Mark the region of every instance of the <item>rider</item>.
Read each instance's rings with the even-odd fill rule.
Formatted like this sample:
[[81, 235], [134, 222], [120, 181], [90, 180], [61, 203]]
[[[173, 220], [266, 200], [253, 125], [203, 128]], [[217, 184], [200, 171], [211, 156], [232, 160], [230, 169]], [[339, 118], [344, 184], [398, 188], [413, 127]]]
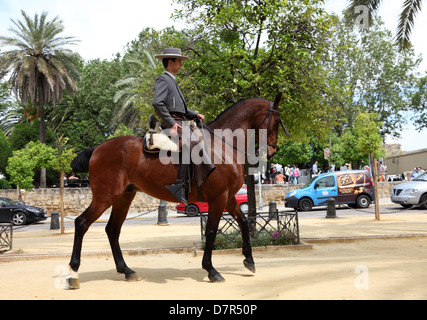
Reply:
[[[182, 62], [190, 58], [181, 55], [181, 50], [176, 48], [165, 48], [161, 54], [154, 57], [162, 61], [165, 69], [165, 73], [159, 76], [156, 81], [154, 88], [154, 96], [152, 104], [157, 114], [163, 121], [162, 126], [169, 129], [170, 134], [174, 137], [178, 135], [181, 139], [183, 134], [182, 126], [184, 120], [205, 120], [205, 116], [188, 108], [182, 93], [176, 82], [175, 75], [179, 72], [182, 67]], [[166, 188], [180, 201], [187, 204], [188, 190], [187, 182], [190, 172], [190, 165], [180, 161], [178, 169], [178, 177], [174, 184]], [[215, 167], [211, 164], [205, 165], [198, 170], [201, 174], [201, 180], [206, 179], [208, 175], [212, 172]], [[193, 148], [192, 144], [187, 146], [183, 143], [182, 147], [183, 153], [185, 148]], [[185, 141], [190, 141], [190, 139], [184, 139]]]

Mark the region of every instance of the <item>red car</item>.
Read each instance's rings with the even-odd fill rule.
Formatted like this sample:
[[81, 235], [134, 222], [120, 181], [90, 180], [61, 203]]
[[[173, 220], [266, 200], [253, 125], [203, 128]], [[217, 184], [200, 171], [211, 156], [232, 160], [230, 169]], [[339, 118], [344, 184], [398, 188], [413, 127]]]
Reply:
[[[182, 203], [178, 203], [176, 207], [177, 213], [188, 214], [186, 215], [191, 217], [196, 216], [200, 213], [204, 213], [208, 212], [208, 203], [204, 202], [195, 202], [197, 203], [192, 203], [186, 206], [186, 205]], [[246, 187], [242, 187], [235, 196], [238, 203], [243, 213], [247, 215], [248, 209], [248, 204], [247, 191]]]

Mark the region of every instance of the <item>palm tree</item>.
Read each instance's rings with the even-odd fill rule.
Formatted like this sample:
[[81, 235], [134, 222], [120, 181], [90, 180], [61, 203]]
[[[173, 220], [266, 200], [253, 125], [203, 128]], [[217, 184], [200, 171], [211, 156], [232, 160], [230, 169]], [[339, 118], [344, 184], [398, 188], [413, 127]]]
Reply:
[[156, 62], [154, 56], [146, 50], [143, 51], [147, 61], [141, 61], [135, 58], [130, 57], [125, 59], [126, 62], [134, 64], [138, 66], [139, 72], [139, 76], [131, 76], [118, 80], [115, 84], [116, 88], [120, 88], [114, 96], [114, 103], [120, 103], [115, 110], [115, 116], [114, 116], [111, 124], [113, 128], [118, 128], [120, 123], [124, 123], [128, 125], [134, 125], [136, 121], [140, 118], [140, 113], [136, 107], [137, 103], [143, 99], [143, 96], [140, 87], [144, 86], [143, 82], [145, 77], [146, 77], [145, 72], [156, 68]]
[[[396, 36], [396, 44], [402, 49], [407, 49], [411, 46], [410, 40], [410, 36], [414, 25], [414, 21], [416, 16], [421, 10], [422, 0], [404, 0], [402, 11], [400, 14], [398, 26]], [[359, 14], [355, 10], [356, 7], [362, 5], [367, 7], [369, 11], [370, 16], [379, 9], [382, 0], [351, 0], [349, 5], [345, 11], [348, 21], [354, 21], [353, 18]]]
[[[36, 13], [33, 20], [22, 10], [23, 21], [17, 21], [11, 20], [14, 26], [8, 30], [13, 34], [9, 37], [0, 36], [0, 46], [5, 47], [7, 51], [0, 52], [0, 79], [9, 74], [12, 89], [17, 97], [25, 104], [29, 102], [38, 106], [40, 121], [40, 141], [46, 144], [45, 104], [52, 104], [55, 108], [56, 101], [61, 102], [63, 90], [67, 88], [72, 92], [77, 91], [76, 82], [78, 75], [76, 65], [81, 56], [65, 47], [78, 42], [75, 38], [59, 36], [65, 30], [62, 21], [57, 17], [50, 21], [47, 20], [47, 13], [43, 12], [40, 16]], [[46, 186], [45, 170], [42, 169], [41, 178], [41, 188]]]

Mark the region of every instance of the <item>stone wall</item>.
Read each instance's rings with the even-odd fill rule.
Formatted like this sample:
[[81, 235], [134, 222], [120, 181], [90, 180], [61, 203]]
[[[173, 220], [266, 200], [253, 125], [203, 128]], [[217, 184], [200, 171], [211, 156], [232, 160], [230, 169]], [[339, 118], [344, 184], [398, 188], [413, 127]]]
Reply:
[[[43, 208], [50, 214], [55, 211], [60, 211], [60, 189], [50, 188], [46, 189], [36, 189], [22, 193], [22, 198], [28, 204]], [[64, 188], [64, 211], [66, 216], [78, 216], [89, 206], [92, 198], [92, 194], [90, 188]], [[261, 192], [264, 206], [268, 206], [269, 201], [276, 201], [279, 205], [283, 205], [283, 200], [288, 192], [299, 188], [303, 185], [261, 185]], [[143, 193], [137, 193], [130, 209], [131, 212], [145, 212], [158, 210], [159, 200], [151, 197]], [[379, 183], [379, 198], [389, 198], [391, 194], [393, 187], [402, 182], [392, 182], [388, 183]], [[18, 198], [16, 190], [0, 190], [0, 196], [14, 199]], [[258, 207], [259, 187], [257, 184], [255, 189], [257, 200], [256, 204]], [[168, 209], [175, 210], [175, 203], [168, 203]]]

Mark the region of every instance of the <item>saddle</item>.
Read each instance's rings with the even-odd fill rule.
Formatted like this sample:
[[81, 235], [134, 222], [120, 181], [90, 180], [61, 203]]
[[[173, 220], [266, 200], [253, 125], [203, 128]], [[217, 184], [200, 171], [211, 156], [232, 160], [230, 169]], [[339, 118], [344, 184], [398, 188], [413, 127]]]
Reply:
[[157, 121], [155, 117], [151, 115], [149, 122], [150, 127], [146, 133], [143, 140], [143, 147], [145, 152], [152, 153], [159, 153], [161, 150], [175, 152], [180, 152], [179, 146], [175, 143], [165, 134], [164, 134], [162, 129], [160, 125]]

